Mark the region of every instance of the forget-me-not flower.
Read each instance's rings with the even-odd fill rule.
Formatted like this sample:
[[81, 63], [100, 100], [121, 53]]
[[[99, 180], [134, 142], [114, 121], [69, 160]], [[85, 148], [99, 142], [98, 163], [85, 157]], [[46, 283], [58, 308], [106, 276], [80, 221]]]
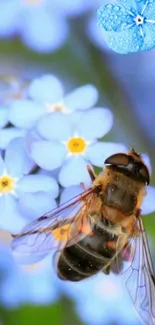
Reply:
[[8, 1], [2, 0], [0, 4], [0, 37], [8, 37], [18, 35], [27, 46], [36, 51], [43, 52], [51, 52], [56, 50], [60, 48], [65, 42], [67, 38], [69, 29], [65, 18], [58, 11], [51, 7], [51, 0], [14, 0]]
[[105, 38], [110, 48], [119, 53], [124, 54], [131, 52], [136, 52], [140, 50], [147, 51], [153, 49], [155, 46], [155, 0], [118, 0], [117, 2], [109, 3], [101, 7], [98, 11], [98, 20], [99, 26], [103, 28], [105, 33]]
[[29, 157], [24, 147], [24, 142], [23, 138], [16, 138], [10, 142], [5, 152], [4, 162], [1, 156], [0, 159], [0, 228], [8, 230], [13, 233], [20, 231], [27, 223], [35, 219], [49, 210], [53, 209], [56, 205], [55, 199], [58, 194], [58, 186], [56, 181], [51, 176], [45, 175], [29, 174], [35, 168], [34, 162]]
[[40, 167], [46, 170], [52, 170], [61, 167], [58, 178], [61, 185], [65, 187], [71, 185], [75, 185], [83, 182], [86, 184], [90, 184], [90, 178], [86, 166], [90, 164], [101, 167], [103, 167], [104, 161], [107, 156], [116, 152], [121, 151], [121, 152], [126, 151], [126, 147], [122, 144], [100, 142], [96, 139], [103, 137], [111, 129], [113, 122], [113, 118], [111, 110], [100, 107], [99, 108], [91, 109], [84, 112], [78, 120], [76, 124], [71, 120], [69, 119], [67, 115], [56, 112], [39, 120], [36, 126], [36, 135], [34, 132], [30, 133], [27, 146], [31, 157]]
[[74, 90], [69, 94], [65, 95], [64, 88], [60, 80], [56, 76], [52, 75], [45, 75], [41, 77], [34, 79], [30, 84], [28, 88], [28, 98], [24, 100], [19, 100], [12, 103], [9, 118], [10, 122], [17, 127], [21, 128], [28, 129], [35, 125], [36, 121], [46, 115], [50, 116], [50, 114], [57, 111], [65, 114], [70, 115], [76, 111], [82, 111], [90, 108], [94, 106], [98, 99], [98, 92], [96, 88], [92, 85], [87, 84], [78, 88]]

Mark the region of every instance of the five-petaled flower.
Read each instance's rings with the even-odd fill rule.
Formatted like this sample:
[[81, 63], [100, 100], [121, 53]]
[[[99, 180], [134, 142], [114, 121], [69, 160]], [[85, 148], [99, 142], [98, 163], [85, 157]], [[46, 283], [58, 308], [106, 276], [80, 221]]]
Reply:
[[36, 126], [36, 134], [33, 132], [29, 134], [27, 146], [31, 157], [40, 167], [46, 170], [53, 170], [60, 167], [60, 170], [58, 178], [61, 185], [65, 187], [78, 184], [83, 181], [86, 185], [90, 183], [90, 178], [86, 166], [89, 164], [95, 165], [99, 167], [103, 167], [104, 161], [107, 156], [116, 152], [122, 151], [120, 152], [126, 151], [126, 147], [122, 144], [100, 142], [96, 139], [103, 137], [111, 129], [113, 122], [113, 117], [111, 111], [108, 109], [99, 107], [101, 108], [96, 108], [85, 111], [76, 122], [69, 119], [67, 115], [56, 112], [39, 120]]
[[105, 38], [110, 48], [119, 53], [124, 54], [131, 52], [136, 52], [140, 50], [146, 51], [155, 48], [155, 0], [119, 0], [114, 3], [109, 3], [101, 7], [98, 11], [98, 20], [99, 26], [103, 28], [105, 32]]
[[26, 224], [48, 211], [56, 207], [55, 199], [58, 194], [58, 186], [56, 181], [51, 176], [35, 174], [31, 175], [29, 174], [35, 167], [34, 163], [28, 156], [24, 148], [24, 142], [23, 138], [16, 138], [10, 142], [5, 152], [4, 162], [1, 156], [0, 159], [0, 228], [8, 230], [13, 233], [20, 231]]

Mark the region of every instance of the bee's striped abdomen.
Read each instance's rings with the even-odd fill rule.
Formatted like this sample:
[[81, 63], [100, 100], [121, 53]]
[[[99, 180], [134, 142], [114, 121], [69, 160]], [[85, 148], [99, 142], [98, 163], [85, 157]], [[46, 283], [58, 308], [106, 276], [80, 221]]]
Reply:
[[[109, 233], [102, 229], [97, 226], [93, 230], [93, 236], [87, 236], [82, 240], [76, 244], [72, 246], [64, 248], [59, 257], [57, 267], [57, 272], [59, 277], [64, 280], [74, 281], [78, 281], [86, 278], [91, 276], [95, 274], [104, 268], [114, 255], [116, 250], [109, 248], [108, 244], [111, 240], [116, 241], [118, 237], [114, 237]], [[105, 273], [109, 273], [109, 267], [105, 268]]]

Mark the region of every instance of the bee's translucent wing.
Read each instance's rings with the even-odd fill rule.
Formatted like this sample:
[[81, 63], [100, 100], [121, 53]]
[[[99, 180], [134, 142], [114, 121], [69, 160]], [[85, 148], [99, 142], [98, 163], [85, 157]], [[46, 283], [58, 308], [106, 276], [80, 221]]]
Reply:
[[146, 235], [141, 217], [138, 217], [137, 224], [140, 231], [139, 236], [135, 237], [130, 243], [130, 258], [124, 262], [124, 268], [121, 272], [123, 276], [124, 283], [132, 301], [140, 317], [144, 324], [155, 325], [155, 282], [154, 271]]
[[26, 256], [30, 256], [30, 254], [35, 254], [37, 261], [37, 256], [38, 254], [38, 259], [43, 257], [54, 249], [60, 249], [68, 244], [68, 246], [78, 241], [90, 231], [88, 216], [88, 210], [90, 205], [93, 200], [93, 196], [95, 196], [94, 189], [91, 188], [77, 196], [66, 203], [44, 215], [24, 228], [18, 235], [13, 235], [12, 248], [16, 255], [21, 254]]

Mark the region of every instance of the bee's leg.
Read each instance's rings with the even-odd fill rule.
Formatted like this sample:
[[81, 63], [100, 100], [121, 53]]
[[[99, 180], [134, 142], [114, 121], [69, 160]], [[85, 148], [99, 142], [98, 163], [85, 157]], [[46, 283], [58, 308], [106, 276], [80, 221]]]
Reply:
[[90, 165], [87, 165], [87, 169], [89, 174], [92, 181], [93, 182], [95, 180], [97, 175], [95, 173], [93, 169]]

